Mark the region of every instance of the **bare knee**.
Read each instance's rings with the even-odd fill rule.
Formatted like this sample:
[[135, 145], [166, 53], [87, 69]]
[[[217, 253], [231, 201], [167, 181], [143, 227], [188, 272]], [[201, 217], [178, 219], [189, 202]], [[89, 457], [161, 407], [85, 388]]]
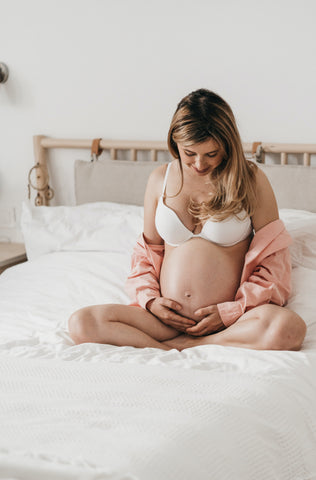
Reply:
[[83, 308], [74, 312], [69, 318], [68, 323], [69, 333], [73, 341], [77, 344], [89, 342], [88, 338], [92, 325], [94, 322], [94, 318], [89, 308]]
[[99, 330], [103, 327], [105, 322], [108, 321], [114, 320], [115, 310], [112, 305], [102, 305], [102, 315], [98, 306], [86, 307], [75, 311], [70, 317], [68, 323], [69, 333], [73, 341], [77, 344], [93, 342], [98, 342]]
[[276, 350], [300, 350], [301, 347], [306, 334], [306, 324], [298, 314], [286, 308], [273, 305], [266, 305], [268, 311], [269, 309], [268, 323], [269, 323], [266, 336], [267, 345], [267, 349]]

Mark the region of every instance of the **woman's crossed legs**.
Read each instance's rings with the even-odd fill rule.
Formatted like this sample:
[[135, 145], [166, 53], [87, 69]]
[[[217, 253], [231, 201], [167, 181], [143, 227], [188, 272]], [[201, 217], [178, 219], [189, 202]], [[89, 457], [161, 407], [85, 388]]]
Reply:
[[139, 307], [113, 304], [86, 307], [74, 313], [69, 320], [69, 328], [70, 334], [75, 343], [101, 343], [122, 346], [132, 346], [141, 348], [150, 347], [168, 350], [175, 348], [179, 350], [199, 345], [214, 344], [262, 350], [299, 350], [306, 334], [306, 325], [299, 315], [289, 309], [271, 304], [263, 305], [254, 308], [245, 313], [232, 325], [224, 330], [207, 336], [195, 337], [180, 332], [164, 324], [156, 317], [149, 312]]
[[75, 312], [69, 319], [69, 331], [72, 338], [76, 343], [103, 343], [120, 346], [132, 346], [142, 348], [151, 347], [169, 350], [173, 347], [167, 345], [161, 342], [175, 338], [180, 332], [164, 324], [156, 317], [148, 311], [140, 307], [136, 306], [113, 304], [105, 304], [86, 307]]
[[245, 313], [233, 324], [229, 327], [219, 332], [209, 335], [201, 337], [193, 337], [185, 334], [165, 342], [167, 345], [180, 350], [199, 345], [214, 344], [226, 346], [231, 346], [261, 350], [299, 350], [303, 342], [306, 332], [306, 324], [299, 315], [289, 309], [272, 304], [266, 304], [254, 308]]

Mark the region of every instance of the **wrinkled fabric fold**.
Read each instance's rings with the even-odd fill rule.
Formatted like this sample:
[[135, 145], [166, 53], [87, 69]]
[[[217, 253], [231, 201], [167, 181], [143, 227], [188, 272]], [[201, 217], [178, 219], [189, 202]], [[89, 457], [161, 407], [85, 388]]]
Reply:
[[125, 288], [134, 305], [138, 305], [145, 309], [148, 302], [152, 299], [161, 296], [159, 279], [160, 275], [160, 271], [164, 255], [164, 245], [160, 245], [148, 244], [145, 239], [142, 233], [138, 238], [132, 254], [131, 263], [131, 272], [126, 281]]
[[[254, 235], [246, 255], [239, 288], [236, 293], [234, 301], [217, 304], [222, 321], [226, 327], [230, 326], [244, 313], [252, 308], [263, 304], [272, 303], [282, 306], [286, 303], [291, 291], [291, 261], [288, 247], [293, 242], [282, 221], [278, 219], [266, 225]], [[131, 272], [126, 282], [126, 290], [134, 305], [138, 305], [145, 309], [149, 300], [161, 296], [159, 280], [161, 267], [164, 255], [164, 246], [148, 244], [141, 233], [134, 248], [131, 261]]]
[[241, 277], [240, 286], [237, 291], [234, 301], [230, 302], [225, 302], [217, 305], [222, 320], [226, 327], [231, 325], [244, 313], [252, 308], [264, 304], [271, 303], [282, 306], [286, 303], [291, 291], [291, 262], [290, 253], [288, 247], [293, 242], [282, 221], [278, 219], [266, 225], [255, 234], [245, 257], [245, 261]]

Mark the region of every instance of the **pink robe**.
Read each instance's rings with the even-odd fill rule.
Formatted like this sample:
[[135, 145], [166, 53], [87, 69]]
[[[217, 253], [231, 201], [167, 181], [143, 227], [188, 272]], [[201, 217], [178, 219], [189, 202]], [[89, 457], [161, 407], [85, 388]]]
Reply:
[[[230, 326], [246, 311], [263, 304], [271, 303], [282, 306], [286, 303], [291, 291], [291, 261], [288, 247], [292, 242], [291, 237], [286, 230], [282, 221], [278, 219], [266, 225], [255, 233], [246, 255], [239, 288], [236, 293], [234, 301], [221, 303], [217, 305], [222, 320], [226, 327]], [[159, 283], [160, 271], [164, 255], [164, 246], [147, 244], [142, 233], [138, 239], [132, 255], [131, 266], [131, 271], [126, 283], [126, 289], [134, 305], [138, 305], [145, 309], [149, 300], [161, 296]]]

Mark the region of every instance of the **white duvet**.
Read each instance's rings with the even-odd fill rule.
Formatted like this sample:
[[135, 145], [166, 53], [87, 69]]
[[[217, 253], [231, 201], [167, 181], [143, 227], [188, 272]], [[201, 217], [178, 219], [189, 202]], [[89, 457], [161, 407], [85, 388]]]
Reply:
[[41, 479], [182, 480], [311, 480], [316, 478], [316, 330], [315, 298], [316, 272], [310, 252], [298, 247], [293, 253], [293, 292], [289, 305], [305, 319], [309, 329], [301, 352], [274, 352], [215, 346], [196, 347], [182, 352], [88, 344], [74, 346], [67, 333], [67, 319], [74, 310], [88, 304], [129, 301], [122, 288], [129, 269], [130, 251], [57, 251], [43, 253], [32, 261], [14, 267], [0, 276], [0, 478], [36, 480]]

